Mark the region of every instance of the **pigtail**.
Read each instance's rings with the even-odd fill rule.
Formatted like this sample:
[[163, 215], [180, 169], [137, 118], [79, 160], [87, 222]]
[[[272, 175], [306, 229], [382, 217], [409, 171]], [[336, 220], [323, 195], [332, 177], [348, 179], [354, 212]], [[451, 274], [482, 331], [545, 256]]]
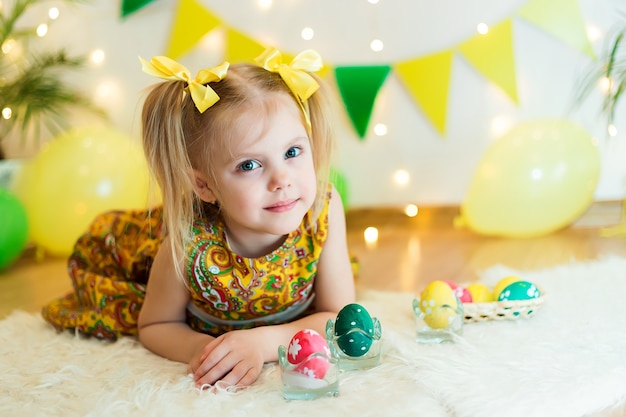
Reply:
[[154, 86], [147, 96], [142, 113], [143, 139], [144, 152], [151, 171], [158, 183], [162, 194], [165, 226], [171, 241], [172, 254], [177, 272], [182, 277], [181, 268], [185, 245], [190, 238], [190, 226], [193, 221], [194, 211], [194, 197], [190, 163], [183, 134], [183, 115], [185, 111], [185, 104], [189, 104], [182, 92], [186, 84], [181, 81], [172, 81], [158, 84]]
[[326, 83], [314, 74], [311, 74], [320, 85], [319, 89], [308, 99], [308, 104], [311, 123], [311, 143], [318, 183], [317, 195], [313, 208], [313, 214], [312, 218], [316, 219], [324, 206], [328, 190], [330, 171], [334, 153], [334, 124], [333, 115], [336, 114], [337, 104], [332, 95], [330, 89]]

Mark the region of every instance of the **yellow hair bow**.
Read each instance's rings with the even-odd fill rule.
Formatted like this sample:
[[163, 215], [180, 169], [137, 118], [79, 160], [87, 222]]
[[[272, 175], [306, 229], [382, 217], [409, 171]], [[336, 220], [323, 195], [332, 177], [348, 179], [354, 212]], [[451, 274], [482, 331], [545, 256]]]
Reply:
[[181, 80], [187, 83], [187, 88], [198, 110], [202, 113], [216, 103], [220, 98], [211, 87], [204, 85], [210, 82], [215, 82], [224, 79], [227, 73], [229, 67], [229, 63], [225, 62], [215, 67], [207, 69], [200, 70], [194, 79], [192, 77], [190, 71], [184, 66], [173, 60], [164, 56], [157, 56], [152, 58], [149, 62], [139, 57], [144, 72], [150, 75], [167, 80]]
[[269, 71], [279, 73], [284, 82], [298, 99], [299, 103], [309, 127], [311, 126], [307, 100], [319, 87], [319, 83], [308, 73], [319, 71], [323, 66], [323, 62], [320, 55], [314, 50], [306, 50], [300, 53], [288, 64], [282, 63], [282, 54], [275, 48], [269, 47], [259, 56], [254, 60], [262, 67]]

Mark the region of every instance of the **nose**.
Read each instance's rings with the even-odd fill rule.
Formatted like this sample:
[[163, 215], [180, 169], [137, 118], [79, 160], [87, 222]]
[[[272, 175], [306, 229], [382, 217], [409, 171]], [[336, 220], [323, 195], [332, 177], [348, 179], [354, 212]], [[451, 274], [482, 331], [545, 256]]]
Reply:
[[277, 169], [272, 172], [268, 186], [270, 191], [278, 191], [287, 188], [291, 187], [291, 177], [288, 170], [285, 168], [280, 168], [282, 169]]

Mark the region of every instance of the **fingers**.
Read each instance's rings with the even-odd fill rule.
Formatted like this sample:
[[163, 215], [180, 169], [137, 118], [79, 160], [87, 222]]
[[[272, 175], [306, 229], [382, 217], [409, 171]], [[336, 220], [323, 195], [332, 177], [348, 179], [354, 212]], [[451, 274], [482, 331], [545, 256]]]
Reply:
[[229, 372], [221, 378], [219, 378], [211, 382], [210, 381], [209, 377], [202, 377], [196, 381], [196, 387], [201, 388], [207, 385], [211, 386], [222, 385], [226, 387], [243, 387], [248, 386], [255, 382], [259, 376], [260, 370], [243, 361], [241, 361]]

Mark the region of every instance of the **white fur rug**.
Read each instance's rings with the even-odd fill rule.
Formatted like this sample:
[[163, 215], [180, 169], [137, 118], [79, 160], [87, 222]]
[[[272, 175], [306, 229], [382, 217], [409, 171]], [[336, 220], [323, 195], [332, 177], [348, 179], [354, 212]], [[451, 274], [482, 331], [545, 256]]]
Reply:
[[361, 293], [358, 301], [382, 322], [383, 330], [382, 364], [374, 369], [341, 374], [339, 397], [308, 401], [286, 401], [281, 397], [278, 365], [269, 364], [255, 385], [237, 393], [224, 391], [198, 391], [185, 373], [185, 365], [169, 362], [146, 351], [134, 339], [128, 338], [111, 344], [66, 333], [58, 334], [37, 315], [17, 311], [0, 323], [0, 416], [298, 416], [454, 416], [458, 417], [505, 416], [581, 416], [597, 412], [626, 400], [626, 259], [611, 258], [589, 263], [575, 263], [545, 270], [521, 272], [498, 266], [485, 271], [482, 280], [491, 285], [506, 274], [514, 273], [541, 286], [548, 295], [543, 308], [531, 319], [519, 321], [466, 324], [462, 342], [451, 345], [420, 345], [415, 342], [411, 303], [414, 294], [369, 292]]

